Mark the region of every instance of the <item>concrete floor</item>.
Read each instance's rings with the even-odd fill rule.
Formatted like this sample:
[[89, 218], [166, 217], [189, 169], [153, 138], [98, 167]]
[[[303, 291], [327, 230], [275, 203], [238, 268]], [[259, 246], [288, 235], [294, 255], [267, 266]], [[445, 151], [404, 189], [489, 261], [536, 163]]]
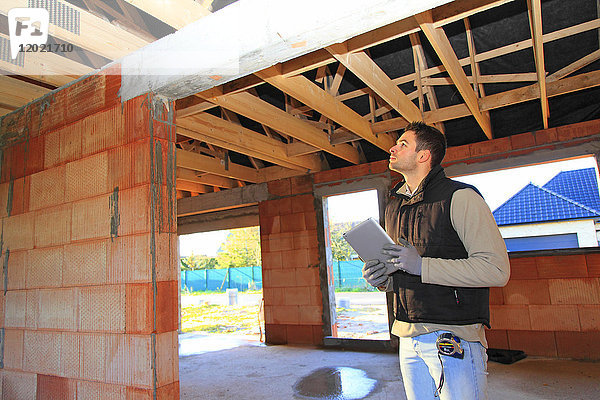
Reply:
[[[180, 335], [180, 377], [181, 399], [311, 399], [334, 400], [367, 399], [405, 399], [397, 355], [320, 349], [313, 347], [287, 346], [267, 346], [241, 337], [231, 340], [231, 336], [207, 336], [193, 333]], [[600, 363], [528, 357], [512, 365], [506, 365], [490, 362], [488, 366], [489, 374], [489, 399], [515, 400], [552, 399], [600, 399]], [[337, 380], [331, 381], [332, 369], [338, 368]]]

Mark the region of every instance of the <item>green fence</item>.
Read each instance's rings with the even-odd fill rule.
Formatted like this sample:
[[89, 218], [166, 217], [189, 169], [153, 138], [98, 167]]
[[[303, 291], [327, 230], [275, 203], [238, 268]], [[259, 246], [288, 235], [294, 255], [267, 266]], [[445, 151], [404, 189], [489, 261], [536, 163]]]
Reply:
[[221, 269], [194, 270], [192, 271], [181, 271], [181, 288], [193, 291], [215, 291], [224, 290], [230, 288], [236, 288], [240, 291], [244, 291], [250, 289], [262, 289], [262, 273], [260, 265], [251, 267], [245, 267]]
[[334, 260], [333, 265], [334, 282], [336, 288], [367, 288], [368, 285], [362, 276], [362, 272], [363, 262], [359, 260], [343, 261]]
[[[214, 269], [185, 271], [181, 271], [181, 290], [186, 289], [190, 291], [223, 291], [229, 288], [236, 288], [240, 291], [244, 291], [250, 289], [262, 289], [262, 273], [260, 265], [252, 267], [245, 267], [222, 269]], [[356, 260], [351, 261], [334, 261], [333, 268], [335, 286], [338, 288], [367, 288], [366, 283], [362, 277], [362, 270], [363, 262]]]

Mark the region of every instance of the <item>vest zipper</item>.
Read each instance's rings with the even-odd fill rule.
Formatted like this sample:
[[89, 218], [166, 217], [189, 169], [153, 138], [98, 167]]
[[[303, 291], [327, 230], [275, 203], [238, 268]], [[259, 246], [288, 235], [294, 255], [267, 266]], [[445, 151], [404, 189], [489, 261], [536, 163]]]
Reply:
[[460, 303], [457, 291], [458, 290], [454, 289], [454, 294], [456, 301], [457, 306], [459, 303], [460, 305]]

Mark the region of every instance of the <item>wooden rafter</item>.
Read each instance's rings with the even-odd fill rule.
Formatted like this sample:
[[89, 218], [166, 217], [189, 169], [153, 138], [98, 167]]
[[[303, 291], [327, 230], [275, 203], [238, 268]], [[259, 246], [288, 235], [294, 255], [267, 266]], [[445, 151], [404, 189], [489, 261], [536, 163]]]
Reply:
[[476, 95], [469, 83], [465, 73], [461, 66], [455, 53], [447, 37], [442, 28], [434, 28], [431, 12], [426, 12], [415, 16], [422, 29], [462, 96], [467, 106], [477, 121], [479, 125], [488, 139], [492, 139], [492, 135], [490, 119], [483, 114], [479, 108]]
[[336, 96], [337, 96], [346, 68], [343, 64], [340, 63], [333, 78], [332, 83], [328, 90], [331, 95]]
[[392, 139], [385, 135], [379, 136], [374, 135], [367, 120], [363, 118], [349, 107], [337, 100], [329, 93], [321, 89], [303, 76], [287, 77], [287, 78], [280, 75], [275, 68], [270, 68], [259, 72], [255, 74], [267, 82], [300, 101], [364, 139], [387, 151], [394, 144]]
[[358, 154], [356, 150], [350, 146], [344, 145], [333, 146], [329, 142], [324, 132], [272, 105], [246, 92], [242, 92], [229, 95], [210, 98], [205, 99], [211, 102], [266, 125], [277, 131], [278, 131], [326, 151], [350, 162], [354, 164], [359, 164]]
[[[539, 99], [539, 87], [537, 83], [532, 85], [495, 94], [479, 99], [479, 105], [481, 110], [486, 111], [525, 102]], [[547, 92], [549, 97], [552, 97], [600, 86], [600, 70], [567, 78], [547, 84]], [[469, 109], [465, 104], [451, 106], [442, 108], [434, 112], [425, 112], [426, 120], [434, 122], [450, 120], [464, 117], [472, 115]], [[406, 121], [402, 118], [395, 118], [386, 121], [378, 122], [373, 125], [373, 130], [377, 132], [385, 132], [393, 130], [401, 129], [406, 125]]]
[[372, 90], [397, 111], [406, 119], [412, 121], [417, 121], [422, 119], [421, 112], [415, 105], [390, 79], [365, 52], [349, 53], [343, 44], [338, 44], [327, 47], [327, 50], [350, 71], [360, 79]]
[[197, 183], [220, 188], [233, 188], [238, 186], [235, 180], [221, 176], [214, 175], [210, 174], [200, 173], [199, 172], [184, 168], [177, 168], [176, 173], [176, 178], [179, 180], [183, 180]]
[[180, 29], [186, 25], [210, 14], [210, 11], [198, 2], [191, 0], [123, 0], [130, 4], [162, 21], [176, 29]]
[[546, 82], [553, 82], [562, 79], [567, 76], [592, 63], [600, 59], [600, 50], [597, 50], [592, 53], [587, 55], [576, 61], [568, 65], [556, 72], [546, 77]]
[[[473, 85], [477, 81], [477, 91], [480, 92], [484, 83], [501, 83], [524, 82], [537, 82], [537, 73], [516, 73], [514, 74], [506, 74], [484, 75], [478, 75], [476, 80], [475, 77], [467, 75], [467, 80]], [[437, 86], [446, 85], [453, 85], [454, 83], [450, 77], [439, 77], [433, 78], [430, 77], [422, 79], [422, 82], [427, 85]]]
[[[470, 61], [473, 88], [477, 97], [485, 97], [485, 90], [482, 82], [480, 73], [479, 64], [475, 59], [476, 55], [476, 50], [473, 35], [470, 24], [469, 18], [467, 17], [462, 21], [464, 22]], [[484, 118], [490, 119], [489, 111], [483, 111]], [[510, 74], [513, 76], [515, 74]]]
[[[427, 63], [424, 51], [418, 34], [414, 33], [409, 35], [413, 49], [413, 58], [417, 61], [415, 67], [420, 69], [415, 74], [418, 79], [420, 85], [426, 86], [425, 94], [430, 108], [433, 112], [439, 108], [436, 92], [434, 88], [421, 78], [421, 71], [427, 68]], [[443, 123], [440, 122], [434, 125], [442, 132], [446, 132]], [[420, 98], [422, 95], [420, 92], [419, 94]], [[424, 110], [421, 105], [421, 110]], [[423, 91], [422, 87], [420, 91]]]
[[197, 171], [207, 172], [213, 174], [233, 179], [237, 179], [255, 183], [259, 182], [261, 179], [258, 171], [252, 168], [232, 163], [224, 163], [219, 159], [180, 149], [176, 149], [176, 166]]
[[544, 129], [548, 129], [549, 108], [547, 91], [546, 90], [546, 77], [544, 57], [542, 24], [541, 5], [541, 0], [528, 0], [527, 3], [534, 53], [539, 88], [543, 122]]
[[29, 102], [41, 97], [50, 91], [50, 90], [30, 83], [21, 81], [7, 76], [0, 75], [0, 107], [12, 110], [16, 109]]
[[316, 156], [289, 157], [286, 150], [286, 144], [241, 126], [206, 113], [202, 113], [177, 120], [177, 132], [182, 135], [204, 141], [220, 147], [263, 160], [292, 169], [316, 171], [320, 171], [320, 161]]
[[[242, 128], [242, 125], [237, 114], [229, 110], [221, 108], [221, 117], [230, 122]], [[249, 154], [246, 154], [250, 162], [257, 170], [264, 167], [264, 162], [260, 159], [256, 158]], [[240, 154], [245, 154], [244, 152]]]
[[[382, 27], [350, 39], [343, 43], [347, 51], [352, 52], [362, 51], [368, 48], [418, 31], [420, 27], [413, 17], [410, 17]], [[432, 12], [434, 22], [436, 27], [442, 26], [462, 19], [469, 15], [499, 6], [513, 0], [457, 0], [435, 8]], [[316, 68], [335, 62], [336, 59], [327, 52], [322, 50], [319, 50], [314, 52], [287, 62], [282, 65], [282, 73], [286, 76], [293, 75], [297, 75]]]
[[209, 193], [214, 191], [212, 187], [210, 186], [194, 182], [183, 180], [176, 179], [176, 190], [182, 190], [189, 191], [195, 193]]
[[136, 8], [128, 6], [120, 0], [118, 0], [113, 4], [101, 1], [82, 0], [90, 13], [95, 15], [104, 20], [107, 14], [111, 20], [111, 24], [115, 25], [124, 30], [132, 33], [150, 42], [156, 40], [156, 36], [153, 36], [142, 17], [139, 14]]
[[[545, 34], [543, 37], [544, 44], [557, 40], [591, 30], [600, 29], [600, 19], [597, 19]], [[484, 52], [475, 55], [475, 62], [477, 63], [512, 53], [518, 51], [532, 47], [532, 39], [528, 39], [511, 44]], [[446, 78], [427, 78], [433, 75], [441, 73], [446, 71], [444, 65], [431, 67], [421, 72], [422, 81], [432, 85], [437, 84], [450, 84], [452, 81]], [[483, 75], [481, 78], [482, 83], [492, 83], [511, 82], [516, 80], [500, 75]], [[368, 94], [371, 91], [367, 88], [363, 88], [337, 96], [338, 100], [343, 101]], [[416, 80], [414, 73], [391, 79], [394, 84], [399, 85]], [[533, 75], [528, 75], [514, 74], [518, 81], [523, 80], [537, 81], [537, 74], [533, 72]], [[459, 59], [460, 66], [465, 66], [470, 64], [470, 57]], [[535, 75], [535, 79], [528, 78]], [[428, 80], [433, 79], [433, 81]]]

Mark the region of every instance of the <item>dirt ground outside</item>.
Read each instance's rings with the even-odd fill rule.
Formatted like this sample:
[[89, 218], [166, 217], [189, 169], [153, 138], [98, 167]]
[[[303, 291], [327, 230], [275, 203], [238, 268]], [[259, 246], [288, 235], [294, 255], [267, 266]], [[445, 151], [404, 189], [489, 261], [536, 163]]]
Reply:
[[[229, 295], [225, 293], [214, 293], [182, 294], [182, 317], [181, 328], [183, 332], [199, 332], [242, 335], [254, 337], [258, 340], [264, 341], [264, 318], [262, 314], [262, 291], [251, 291], [237, 293], [237, 304], [229, 305]], [[338, 329], [338, 337], [347, 338], [378, 339], [389, 339], [389, 334], [387, 312], [385, 301], [385, 294], [373, 292], [338, 292], [336, 296], [336, 309]]]

